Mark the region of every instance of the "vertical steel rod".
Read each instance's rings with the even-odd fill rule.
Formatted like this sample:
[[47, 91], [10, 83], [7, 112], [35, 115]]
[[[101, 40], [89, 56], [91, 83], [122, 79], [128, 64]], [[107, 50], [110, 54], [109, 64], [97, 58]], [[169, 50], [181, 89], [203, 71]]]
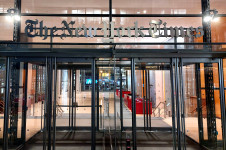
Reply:
[[225, 99], [224, 84], [224, 79], [223, 64], [223, 60], [221, 59], [219, 59], [218, 67], [219, 73], [219, 77], [220, 93], [220, 99], [221, 111], [221, 115], [222, 131], [222, 137], [223, 145], [223, 149], [226, 149], [226, 122], [225, 118], [226, 120], [225, 115], [226, 115], [225, 112], [226, 114], [225, 103]]
[[123, 105], [122, 92], [122, 70], [121, 69], [122, 69], [120, 65], [120, 116], [121, 127], [121, 131], [123, 131]]
[[148, 122], [152, 121], [148, 119], [151, 119], [149, 115], [151, 114], [149, 114], [151, 110], [150, 99], [149, 100], [150, 97], [148, 95], [149, 91], [148, 93], [149, 87], [149, 82], [148, 84], [149, 80], [148, 73], [150, 71], [145, 69], [145, 73], [146, 79], [145, 77], [146, 81], [146, 126], [148, 131], [149, 127], [148, 123], [149, 124]]
[[48, 109], [47, 114], [48, 112], [48, 119], [47, 117], [48, 121], [48, 150], [51, 150], [52, 137], [51, 136], [51, 130], [52, 126], [51, 125], [52, 109], [52, 75], [53, 67], [52, 58], [49, 58], [48, 74]]
[[135, 99], [136, 101], [135, 86], [135, 61], [133, 57], [131, 60], [131, 81], [132, 91], [131, 89], [132, 93], [132, 134], [133, 146], [133, 150], [136, 150], [137, 149], [136, 144], [136, 103]]
[[9, 115], [9, 109], [10, 93], [10, 82], [11, 66], [10, 57], [7, 57], [6, 72], [6, 82], [5, 97], [4, 115], [4, 124], [3, 139], [4, 143], [3, 145], [3, 149], [6, 150], [8, 149], [8, 131]]
[[171, 82], [171, 103], [172, 119], [172, 124], [173, 140], [173, 149], [176, 150], [176, 130], [175, 115], [175, 103], [174, 96], [175, 98], [174, 91], [175, 87], [174, 82], [175, 84], [174, 77], [174, 70], [175, 60], [173, 57], [171, 60], [170, 76], [171, 80], [170, 78]]
[[95, 150], [96, 140], [96, 134], [95, 127], [96, 129], [95, 124], [95, 58], [93, 58], [92, 65], [92, 100], [91, 104], [92, 106], [91, 111], [92, 109], [91, 116], [91, 120], [92, 118], [91, 122], [92, 136], [91, 135], [92, 141], [91, 150]]
[[181, 100], [181, 123], [182, 135], [183, 145], [183, 149], [186, 149], [185, 129], [185, 115], [184, 106], [185, 108], [184, 103], [184, 99], [185, 101], [184, 95], [184, 91], [183, 76], [183, 60], [181, 57], [180, 62], [180, 67], [179, 65], [180, 71], [180, 76], [181, 76], [180, 80]]
[[97, 80], [96, 89], [97, 87], [96, 91], [97, 89], [97, 101], [96, 99], [97, 103], [97, 129], [99, 132], [99, 125], [100, 119], [99, 121], [100, 116], [100, 112], [98, 111], [100, 111], [99, 98], [99, 68], [97, 68], [96, 76]]
[[76, 79], [77, 73], [76, 75], [76, 70], [74, 70], [74, 78], [75, 76], [74, 83], [74, 101], [75, 105], [74, 108], [75, 112], [74, 117], [74, 127], [76, 127], [76, 106], [77, 102], [76, 101], [76, 89], [77, 91], [76, 86]]
[[150, 83], [150, 79], [149, 70], [148, 70], [147, 74], [147, 78], [148, 84], [147, 82], [148, 87], [148, 91], [147, 92], [149, 99], [148, 98], [149, 108], [149, 113], [148, 117], [149, 121], [149, 126], [148, 127], [151, 132], [151, 130], [152, 126], [151, 121], [152, 105], [151, 102], [152, 104], [152, 102], [150, 94], [150, 87], [151, 87]]
[[197, 100], [197, 104], [198, 120], [199, 136], [199, 143], [202, 144], [204, 140], [203, 133], [203, 127], [202, 112], [202, 106], [201, 91], [201, 83], [200, 68], [200, 63], [196, 63], [198, 64], [195, 64], [195, 68], [196, 84], [196, 90]]
[[145, 78], [144, 80], [145, 76], [145, 71], [146, 70], [142, 69], [143, 81], [141, 82], [143, 82], [142, 86], [143, 90], [142, 89], [143, 93], [142, 91], [143, 97], [143, 115], [144, 129], [145, 132], [146, 128], [146, 118], [145, 120], [146, 116], [145, 118], [146, 114], [145, 112], [148, 110], [145, 111], [145, 91], [144, 93], [145, 89]]
[[55, 56], [54, 63], [54, 97], [53, 112], [53, 150], [55, 150], [56, 132], [56, 104], [57, 90], [57, 61]]
[[46, 135], [48, 119], [47, 114], [48, 111], [47, 110], [48, 106], [47, 108], [48, 93], [48, 68], [47, 70], [48, 66], [48, 59], [46, 56], [45, 67], [45, 83], [46, 81], [45, 88], [45, 94], [44, 109], [44, 121], [43, 136], [43, 150], [46, 150]]
[[[71, 92], [69, 92], [69, 129], [71, 129]], [[69, 87], [69, 91], [71, 91], [71, 70], [72, 69], [68, 70], [69, 77], [70, 81], [69, 79], [70, 84]]]
[[74, 91], [74, 69], [72, 69], [70, 75], [71, 73], [71, 83], [70, 81], [71, 85], [71, 89], [70, 87], [71, 94], [70, 92], [71, 100], [71, 105], [72, 103], [71, 107], [72, 109], [71, 108], [72, 113], [71, 120], [71, 129], [73, 130], [74, 115], [74, 106], [73, 99], [74, 101], [74, 96], [73, 91], [74, 93], [73, 89]]
[[24, 65], [25, 73], [25, 79], [24, 92], [24, 96], [23, 111], [23, 115], [22, 130], [22, 139], [25, 144], [26, 138], [26, 119], [27, 105], [27, 87], [28, 73], [28, 64], [26, 61]]
[[180, 118], [180, 107], [179, 103], [180, 105], [179, 94], [179, 83], [178, 79], [179, 81], [178, 77], [179, 79], [178, 72], [178, 58], [176, 58], [175, 69], [175, 85], [176, 101], [176, 106], [177, 122], [177, 136], [178, 150], [182, 149], [181, 148], [181, 131], [180, 127], [181, 129]]

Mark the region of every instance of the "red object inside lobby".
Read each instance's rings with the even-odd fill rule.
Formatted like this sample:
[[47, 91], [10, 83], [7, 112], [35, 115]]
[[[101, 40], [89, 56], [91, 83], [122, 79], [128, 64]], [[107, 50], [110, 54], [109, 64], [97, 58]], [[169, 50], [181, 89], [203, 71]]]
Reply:
[[[130, 95], [128, 95], [132, 93], [129, 91], [122, 91], [122, 96], [124, 99], [124, 103], [128, 108], [131, 112], [132, 110], [132, 100]], [[143, 114], [143, 98], [136, 98], [136, 114]], [[152, 114], [152, 104], [150, 101], [150, 105], [148, 101], [146, 104], [146, 100], [144, 100], [145, 106], [145, 113]], [[117, 89], [116, 91], [116, 95], [119, 96], [120, 96], [120, 90]], [[148, 110], [147, 108], [148, 106]]]

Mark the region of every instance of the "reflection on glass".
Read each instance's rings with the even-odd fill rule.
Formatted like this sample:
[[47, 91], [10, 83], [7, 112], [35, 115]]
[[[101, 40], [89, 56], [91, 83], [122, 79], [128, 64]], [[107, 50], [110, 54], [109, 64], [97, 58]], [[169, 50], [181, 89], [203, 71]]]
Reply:
[[184, 82], [183, 80], [184, 86], [184, 98], [185, 104], [184, 102], [185, 112], [185, 120], [186, 134], [197, 142], [199, 142], [199, 137], [198, 119], [197, 104], [196, 85], [196, 74], [195, 65], [185, 65], [187, 66], [183, 66], [183, 76]]
[[[90, 64], [80, 63], [82, 64], [68, 64], [58, 63], [57, 78], [57, 101], [56, 116], [57, 114], [56, 121], [56, 126], [59, 127], [82, 127], [80, 126], [87, 127], [91, 127], [91, 94], [92, 80], [91, 82], [92, 76], [91, 68]], [[75, 68], [77, 67], [78, 69]]]
[[[172, 126], [171, 109], [171, 90], [170, 75], [169, 64], [159, 63], [160, 64], [154, 63], [136, 63], [137, 68], [135, 72], [136, 76], [136, 105], [137, 113], [136, 111], [137, 121], [137, 127], [147, 127], [145, 128], [150, 127], [150, 120], [151, 122], [151, 126], [154, 127], [170, 127]], [[149, 102], [150, 99], [150, 104]]]
[[[0, 143], [2, 143], [3, 137], [3, 129], [4, 125], [3, 127], [4, 121], [4, 114], [5, 98], [5, 87], [6, 71], [6, 65], [5, 58], [0, 58]], [[0, 149], [2, 149], [2, 146], [0, 146]]]
[[225, 11], [226, 5], [226, 4], [224, 0], [210, 0], [210, 8], [213, 9], [217, 9], [218, 13], [221, 14], [226, 14], [226, 9]]
[[116, 13], [119, 14], [123, 12], [129, 14], [199, 14], [201, 11], [201, 1], [191, 0], [192, 1], [182, 0], [178, 1], [174, 0], [156, 1], [146, 0], [126, 0], [122, 1], [118, 0], [114, 0], [112, 1], [113, 9], [116, 9]]
[[29, 63], [28, 65], [28, 69], [27, 88], [27, 107], [26, 126], [26, 141], [36, 134], [36, 133], [40, 131], [43, 126], [43, 123], [44, 121], [40, 119], [44, 118], [44, 103], [46, 94], [45, 93], [46, 80], [45, 75], [46, 70], [45, 67], [37, 64], [33, 64]]
[[[208, 141], [209, 145], [213, 147], [217, 144], [217, 140], [222, 140], [221, 116], [220, 107], [219, 79], [218, 68], [218, 63], [201, 63], [199, 64], [187, 64], [183, 66], [184, 86], [185, 110], [185, 118], [186, 134], [197, 142], [203, 143]], [[199, 94], [202, 97], [198, 97]], [[199, 112], [201, 116], [199, 118]], [[214, 141], [214, 137], [215, 139], [216, 141]]]

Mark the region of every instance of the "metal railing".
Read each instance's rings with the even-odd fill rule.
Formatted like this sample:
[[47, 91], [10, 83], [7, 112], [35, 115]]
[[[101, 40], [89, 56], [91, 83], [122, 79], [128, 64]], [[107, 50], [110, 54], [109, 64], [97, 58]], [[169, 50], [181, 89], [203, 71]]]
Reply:
[[[156, 110], [158, 110], [157, 115], [158, 113], [158, 117], [162, 117], [161, 116], [164, 112], [164, 118], [166, 118], [166, 101], [162, 102], [160, 102], [153, 110], [153, 114], [155, 118], [156, 116]], [[160, 108], [161, 104], [163, 104], [163, 108]], [[160, 111], [163, 110], [163, 112]]]

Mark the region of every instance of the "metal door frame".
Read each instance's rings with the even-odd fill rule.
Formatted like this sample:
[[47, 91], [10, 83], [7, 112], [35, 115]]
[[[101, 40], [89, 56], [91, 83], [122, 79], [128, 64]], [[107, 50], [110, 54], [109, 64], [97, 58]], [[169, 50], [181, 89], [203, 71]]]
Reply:
[[[223, 149], [225, 149], [226, 147], [226, 122], [225, 117], [226, 113], [225, 108], [225, 99], [224, 84], [223, 59], [221, 58], [181, 58], [180, 61], [180, 68], [185, 65], [185, 63], [193, 64], [202, 63], [217, 63], [218, 65], [219, 84], [220, 100], [221, 113], [221, 117], [222, 137], [222, 141], [218, 141], [218, 139], [216, 144], [222, 145]], [[197, 101], [198, 113], [198, 118], [199, 134], [199, 143], [202, 144], [200, 145], [205, 144], [203, 134], [203, 128], [202, 115], [201, 106], [201, 102], [199, 102], [201, 98], [201, 89], [198, 88], [198, 86], [196, 86]], [[196, 80], [199, 80], [200, 78], [200, 73], [197, 75], [196, 73]], [[196, 84], [200, 85], [201, 88], [201, 83], [198, 83], [201, 81], [196, 81]], [[182, 95], [182, 101], [184, 101], [184, 97]], [[182, 78], [183, 80], [183, 74], [181, 74]], [[182, 83], [182, 88], [183, 86], [183, 81]], [[182, 73], [182, 70], [181, 71]]]

